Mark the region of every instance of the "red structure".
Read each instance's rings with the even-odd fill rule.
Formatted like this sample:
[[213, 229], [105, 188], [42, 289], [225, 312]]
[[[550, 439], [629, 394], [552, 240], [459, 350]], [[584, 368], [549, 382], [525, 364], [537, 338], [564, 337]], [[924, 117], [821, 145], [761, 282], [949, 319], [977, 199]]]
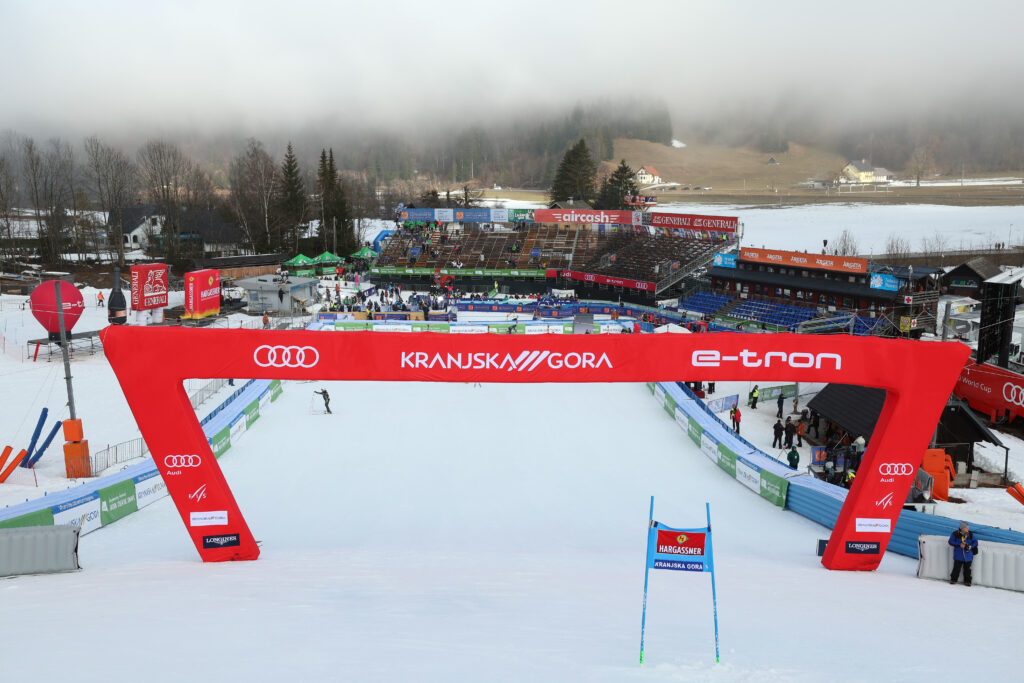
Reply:
[[[321, 332], [127, 327], [111, 326], [101, 333], [105, 350], [169, 492], [203, 561], [255, 560], [260, 552], [202, 431], [182, 384], [184, 378], [248, 377], [269, 379], [470, 382], [615, 382], [723, 380], [830, 382], [866, 385], [888, 390], [885, 405], [853, 486], [836, 523], [822, 561], [829, 569], [870, 570], [878, 566], [901, 508], [875, 504], [883, 499], [905, 500], [939, 417], [969, 351], [963, 344], [862, 338], [778, 334], [620, 335], [560, 336], [414, 334], [390, 336], [365, 332], [330, 334]], [[863, 553], [864, 543], [877, 547], [878, 553]]]

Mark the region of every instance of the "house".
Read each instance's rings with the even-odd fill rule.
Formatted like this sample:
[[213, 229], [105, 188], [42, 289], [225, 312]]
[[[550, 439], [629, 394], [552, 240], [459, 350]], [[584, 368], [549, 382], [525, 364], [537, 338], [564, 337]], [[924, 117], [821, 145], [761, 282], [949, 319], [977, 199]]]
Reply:
[[653, 167], [647, 166], [642, 166], [636, 173], [634, 178], [638, 186], [642, 186], [660, 184], [663, 182], [657, 171]]
[[593, 208], [589, 203], [584, 200], [575, 200], [571, 198], [564, 201], [554, 202], [547, 207], [550, 209], [556, 209], [567, 210], [571, 209], [582, 210], [592, 210]]
[[882, 167], [874, 167], [874, 183], [886, 183], [894, 180], [894, 174], [890, 171]]
[[[218, 211], [203, 209], [183, 209], [177, 214], [179, 240], [192, 242], [201, 248], [202, 255], [221, 255], [225, 256], [251, 254], [251, 250], [243, 246], [243, 236], [237, 226], [224, 220]], [[123, 239], [126, 250], [145, 250], [151, 248], [161, 248], [165, 216], [161, 215], [154, 204], [137, 204], [122, 210]]]
[[990, 278], [998, 275], [1002, 272], [1000, 268], [984, 257], [976, 257], [954, 268], [941, 277], [940, 283], [949, 294], [964, 296], [979, 296], [981, 283]]
[[851, 161], [842, 168], [841, 175], [846, 182], [851, 182], [865, 184], [875, 182], [874, 167], [865, 159], [858, 161]]

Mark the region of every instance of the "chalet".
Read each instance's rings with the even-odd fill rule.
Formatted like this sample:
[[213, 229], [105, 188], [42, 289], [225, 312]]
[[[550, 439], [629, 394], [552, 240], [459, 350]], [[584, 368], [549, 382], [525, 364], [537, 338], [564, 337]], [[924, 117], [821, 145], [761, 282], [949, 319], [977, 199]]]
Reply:
[[867, 184], [875, 182], [874, 167], [866, 161], [866, 158], [859, 161], [852, 161], [845, 165], [841, 171], [842, 179], [846, 182], [850, 182], [863, 184]]
[[982, 282], [1001, 273], [1000, 268], [984, 257], [975, 257], [945, 273], [939, 281], [948, 294], [964, 296], [979, 296]]
[[[196, 244], [196, 250], [207, 256], [220, 255], [227, 256], [253, 253], [243, 246], [243, 237], [237, 226], [224, 220], [218, 211], [202, 209], [182, 209], [178, 216], [179, 239]], [[153, 204], [137, 204], [122, 210], [124, 249], [133, 250], [160, 249], [162, 245], [162, 235], [165, 219]]]
[[649, 166], [642, 166], [635, 174], [634, 179], [639, 186], [653, 185], [663, 183], [662, 179], [654, 168]]

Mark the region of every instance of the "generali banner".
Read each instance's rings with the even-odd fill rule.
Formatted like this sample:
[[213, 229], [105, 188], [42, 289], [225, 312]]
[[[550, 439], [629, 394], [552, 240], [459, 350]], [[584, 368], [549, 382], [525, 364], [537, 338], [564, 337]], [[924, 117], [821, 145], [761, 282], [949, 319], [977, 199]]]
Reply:
[[691, 229], [726, 232], [735, 232], [738, 225], [738, 217], [661, 213], [652, 213], [650, 217], [650, 226], [655, 227], [681, 229]]
[[609, 285], [618, 286], [646, 291], [655, 291], [655, 283], [646, 281], [636, 280], [568, 270], [564, 270], [560, 272], [561, 277], [570, 279]]
[[534, 223], [572, 223], [595, 224], [642, 225], [640, 212], [611, 210], [558, 209], [536, 209], [534, 213]]
[[216, 268], [190, 272], [185, 274], [185, 294], [184, 317], [196, 319], [219, 313], [220, 309], [220, 273]]
[[161, 308], [168, 306], [168, 268], [166, 264], [146, 264], [133, 266], [130, 271], [131, 291], [131, 307], [133, 311]]
[[795, 252], [774, 250], [743, 248], [739, 258], [744, 261], [803, 268], [818, 269], [849, 273], [866, 273], [868, 261], [860, 258], [845, 256], [823, 255]]

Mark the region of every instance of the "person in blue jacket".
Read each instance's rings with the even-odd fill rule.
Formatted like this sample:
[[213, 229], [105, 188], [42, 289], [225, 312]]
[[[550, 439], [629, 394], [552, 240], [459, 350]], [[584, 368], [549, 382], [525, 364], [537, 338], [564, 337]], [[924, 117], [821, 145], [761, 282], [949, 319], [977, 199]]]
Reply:
[[958, 530], [952, 533], [948, 544], [954, 547], [954, 567], [951, 574], [950, 584], [957, 584], [962, 568], [964, 576], [964, 585], [972, 586], [971, 566], [974, 556], [978, 551], [978, 543], [969, 529], [968, 523], [961, 522]]

